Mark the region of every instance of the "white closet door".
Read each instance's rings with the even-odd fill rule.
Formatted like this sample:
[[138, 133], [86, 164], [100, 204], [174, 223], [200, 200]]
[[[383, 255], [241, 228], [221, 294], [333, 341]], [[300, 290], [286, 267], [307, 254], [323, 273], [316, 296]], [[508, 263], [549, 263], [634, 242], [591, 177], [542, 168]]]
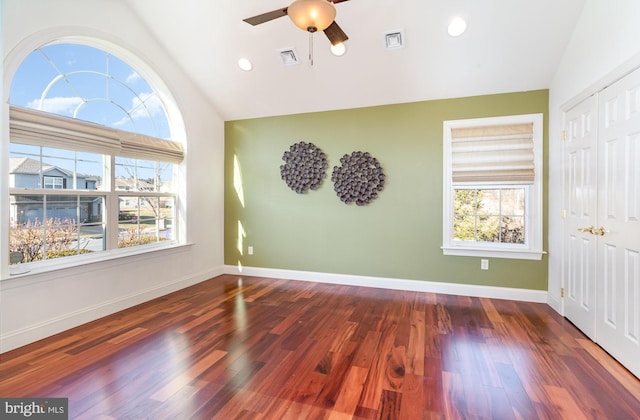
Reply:
[[588, 98], [565, 113], [564, 170], [564, 206], [565, 212], [564, 235], [564, 260], [565, 294], [564, 304], [565, 316], [593, 340], [595, 340], [596, 310], [596, 247], [597, 237], [585, 229], [596, 225], [597, 198], [597, 94]]
[[640, 378], [640, 68], [634, 72], [600, 92], [599, 98], [598, 197], [598, 228], [602, 228], [603, 236], [598, 236], [596, 341], [614, 357]]

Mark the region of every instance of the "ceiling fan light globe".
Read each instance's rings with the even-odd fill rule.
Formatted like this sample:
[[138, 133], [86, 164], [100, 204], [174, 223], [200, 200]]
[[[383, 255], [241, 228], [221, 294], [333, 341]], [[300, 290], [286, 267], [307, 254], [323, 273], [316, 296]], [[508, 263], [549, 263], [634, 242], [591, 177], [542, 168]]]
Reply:
[[340, 56], [344, 55], [346, 52], [346, 48], [345, 44], [341, 42], [342, 43], [338, 43], [335, 45], [331, 45], [330, 50], [332, 54], [339, 57]]
[[288, 6], [287, 13], [290, 18], [296, 26], [305, 31], [315, 32], [316, 31], [322, 31], [328, 27], [335, 20], [336, 12], [335, 7], [332, 2], [325, 0], [295, 0], [292, 4]]

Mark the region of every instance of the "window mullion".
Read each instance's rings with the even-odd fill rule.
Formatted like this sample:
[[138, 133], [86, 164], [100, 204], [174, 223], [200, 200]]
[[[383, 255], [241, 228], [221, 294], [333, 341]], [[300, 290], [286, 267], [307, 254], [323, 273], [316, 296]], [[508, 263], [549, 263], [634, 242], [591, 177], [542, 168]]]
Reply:
[[43, 196], [43, 218], [42, 222], [43, 234], [43, 246], [42, 259], [45, 260], [47, 259], [48, 248], [47, 235], [47, 222], [48, 218], [47, 209], [48, 198], [45, 193]]
[[119, 217], [118, 196], [116, 192], [115, 173], [115, 156], [105, 156], [105, 176], [108, 180], [108, 185], [106, 186], [107, 196], [105, 204], [107, 208], [106, 214], [107, 236], [106, 246], [107, 250], [118, 249], [118, 238], [119, 230], [118, 221]]

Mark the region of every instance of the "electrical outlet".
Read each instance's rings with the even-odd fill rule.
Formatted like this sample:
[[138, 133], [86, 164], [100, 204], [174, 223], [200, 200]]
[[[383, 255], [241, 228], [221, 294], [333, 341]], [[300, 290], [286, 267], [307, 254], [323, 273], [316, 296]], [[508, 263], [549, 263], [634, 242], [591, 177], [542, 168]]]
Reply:
[[488, 270], [489, 268], [489, 260], [487, 259], [481, 259], [481, 270]]
[[254, 249], [253, 251], [253, 246], [248, 246], [248, 250], [247, 248], [248, 255], [253, 255]]

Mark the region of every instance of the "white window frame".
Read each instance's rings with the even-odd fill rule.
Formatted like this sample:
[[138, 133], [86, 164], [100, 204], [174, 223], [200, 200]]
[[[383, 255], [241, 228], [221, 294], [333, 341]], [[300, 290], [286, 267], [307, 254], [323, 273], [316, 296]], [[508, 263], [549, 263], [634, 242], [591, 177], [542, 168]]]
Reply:
[[[62, 177], [43, 175], [43, 185], [44, 189], [64, 189], [64, 181]], [[52, 182], [47, 182], [47, 181], [51, 181]]]
[[[443, 125], [443, 245], [443, 255], [540, 260], [544, 252], [542, 248], [543, 238], [543, 114], [527, 114], [520, 115], [445, 121]], [[515, 124], [533, 123], [534, 163], [534, 183], [529, 185], [502, 183], [458, 183], [454, 185], [452, 178], [452, 129], [459, 128]], [[462, 241], [453, 239], [453, 202], [454, 196], [453, 192], [456, 187], [474, 189], [494, 189], [520, 187], [525, 187], [525, 244], [498, 243], [471, 241]]]

